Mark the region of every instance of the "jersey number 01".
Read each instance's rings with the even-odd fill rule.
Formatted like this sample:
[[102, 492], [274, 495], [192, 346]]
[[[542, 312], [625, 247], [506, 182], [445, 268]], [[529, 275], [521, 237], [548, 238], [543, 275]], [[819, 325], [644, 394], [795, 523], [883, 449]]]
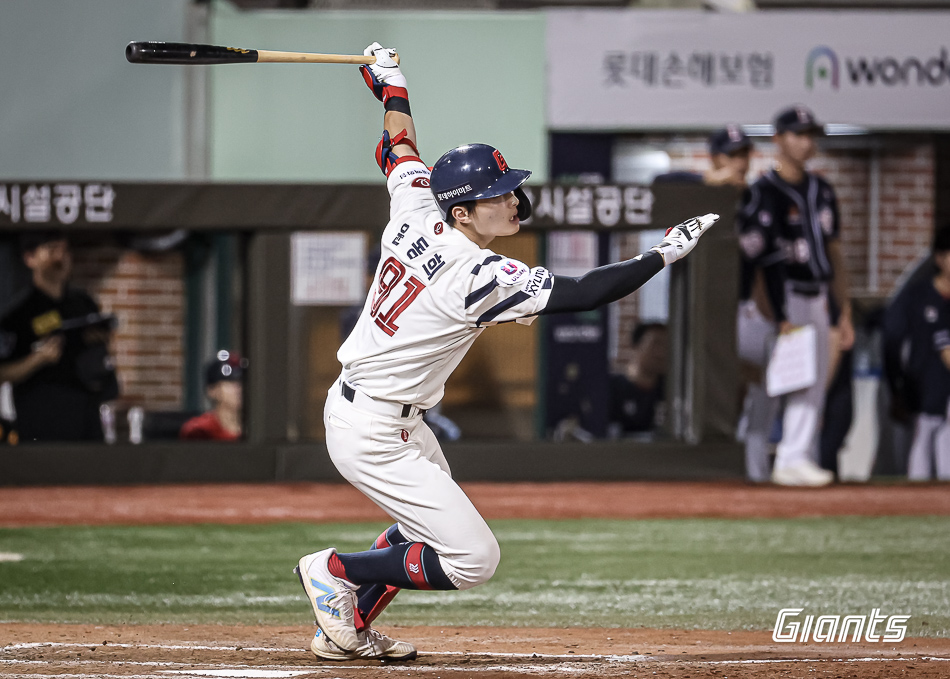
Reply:
[[415, 299], [426, 286], [414, 276], [410, 276], [405, 282], [405, 291], [387, 311], [381, 312], [380, 308], [405, 276], [406, 270], [405, 266], [395, 258], [391, 257], [385, 261], [382, 267], [370, 310], [370, 314], [380, 328], [390, 336], [394, 335], [399, 328], [395, 323], [397, 319]]

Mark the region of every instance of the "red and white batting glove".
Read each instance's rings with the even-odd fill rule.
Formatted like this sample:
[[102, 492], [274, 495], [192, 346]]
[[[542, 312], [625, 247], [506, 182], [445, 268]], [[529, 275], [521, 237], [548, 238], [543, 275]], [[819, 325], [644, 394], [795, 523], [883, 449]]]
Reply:
[[393, 58], [396, 54], [396, 50], [389, 48], [383, 48], [377, 41], [364, 49], [364, 55], [376, 57], [376, 64], [360, 66], [360, 70], [367, 85], [378, 99], [383, 102], [386, 110], [395, 110], [409, 114], [408, 94], [406, 78], [401, 72], [398, 65]]
[[720, 218], [717, 214], [710, 213], [703, 216], [690, 219], [668, 230], [662, 242], [650, 249], [654, 251], [659, 252], [663, 258], [665, 267], [689, 253], [696, 245], [700, 236], [704, 233]]

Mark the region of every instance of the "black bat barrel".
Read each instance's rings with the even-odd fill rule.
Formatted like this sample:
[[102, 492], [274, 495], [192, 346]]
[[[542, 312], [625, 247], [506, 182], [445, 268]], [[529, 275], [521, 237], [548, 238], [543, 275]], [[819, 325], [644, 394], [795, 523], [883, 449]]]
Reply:
[[194, 64], [249, 63], [257, 62], [258, 57], [257, 51], [238, 48], [199, 44], [162, 42], [130, 42], [126, 49], [126, 59], [132, 63]]

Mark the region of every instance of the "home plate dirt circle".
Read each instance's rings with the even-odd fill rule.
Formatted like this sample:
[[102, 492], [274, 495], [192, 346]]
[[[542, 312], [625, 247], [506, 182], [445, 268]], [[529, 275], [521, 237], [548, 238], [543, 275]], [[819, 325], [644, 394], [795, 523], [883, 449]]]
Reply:
[[660, 678], [821, 676], [883, 679], [900, 675], [935, 679], [950, 676], [950, 639], [908, 639], [898, 644], [776, 644], [768, 632], [625, 629], [472, 628], [426, 627], [384, 628], [387, 633], [412, 642], [421, 650], [418, 660], [404, 663], [359, 662], [335, 663], [319, 661], [307, 650], [308, 628], [197, 625], [99, 626], [2, 623], [0, 627], [0, 674], [6, 677], [88, 679], [92, 677], [123, 679], [179, 679], [184, 677], [279, 678], [302, 677], [375, 679], [413, 676], [434, 679], [471, 676], [486, 679], [506, 677], [629, 677]]

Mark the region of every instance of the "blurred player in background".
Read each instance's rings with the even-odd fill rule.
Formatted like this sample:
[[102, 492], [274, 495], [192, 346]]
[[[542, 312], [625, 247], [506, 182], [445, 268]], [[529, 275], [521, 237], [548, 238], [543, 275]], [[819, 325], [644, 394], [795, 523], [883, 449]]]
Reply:
[[622, 374], [610, 375], [610, 409], [608, 431], [610, 439], [624, 436], [649, 434], [662, 425], [665, 417], [664, 398], [664, 379], [667, 371], [669, 351], [669, 339], [666, 325], [662, 323], [640, 322], [630, 334], [635, 355]]
[[935, 475], [939, 480], [950, 480], [950, 429], [947, 418], [950, 401], [950, 225], [937, 231], [933, 245], [934, 275], [909, 285], [897, 295], [885, 313], [884, 326], [884, 346], [885, 374], [895, 402], [900, 404], [899, 409], [914, 414], [914, 436], [908, 460], [908, 479], [916, 481], [928, 481]]
[[20, 242], [23, 260], [32, 273], [32, 284], [14, 300], [5, 316], [0, 321], [0, 382], [12, 382], [16, 419], [15, 426], [20, 442], [47, 441], [103, 441], [103, 434], [99, 410], [101, 403], [118, 397], [118, 384], [108, 347], [114, 317], [101, 314], [95, 301], [86, 293], [68, 283], [72, 265], [71, 251], [65, 233], [58, 231], [34, 231], [23, 234]]
[[750, 187], [739, 215], [740, 243], [746, 260], [763, 270], [772, 319], [786, 332], [793, 326], [812, 325], [816, 332], [817, 381], [811, 386], [786, 396], [781, 439], [777, 449], [772, 481], [781, 485], [822, 486], [831, 482], [835, 475], [819, 466], [819, 437], [829, 375], [836, 371], [833, 359], [837, 351], [850, 348], [854, 341], [847, 274], [839, 241], [840, 226], [837, 203], [833, 189], [824, 179], [806, 170], [806, 163], [817, 153], [816, 136], [823, 134], [823, 129], [809, 109], [798, 106], [782, 110], [774, 121], [777, 156], [775, 167]]
[[385, 107], [384, 130], [375, 158], [386, 177], [391, 199], [390, 221], [383, 232], [381, 260], [361, 316], [337, 355], [344, 371], [329, 391], [324, 416], [329, 456], [342, 475], [397, 521], [365, 552], [339, 554], [332, 548], [302, 556], [296, 569], [319, 626], [310, 648], [321, 659], [347, 660], [359, 658], [408, 659], [417, 655], [411, 644], [388, 638], [370, 625], [400, 589], [466, 589], [487, 582], [499, 564], [500, 550], [491, 530], [453, 478], [437, 440], [421, 416], [442, 399], [445, 382], [483, 329], [502, 322], [531, 323], [538, 314], [591, 310], [630, 294], [666, 266], [688, 253], [718, 216], [710, 215], [673, 227], [660, 244], [636, 258], [596, 269], [579, 278], [554, 276], [543, 267], [531, 267], [487, 249], [496, 237], [516, 233], [532, 209], [521, 187], [531, 173], [509, 167], [500, 151], [480, 143], [449, 150], [430, 170], [420, 159], [405, 79], [393, 57], [396, 53], [375, 43], [363, 52], [376, 57], [376, 64], [361, 69], [368, 86]]
[[241, 439], [243, 427], [243, 379], [246, 361], [233, 352], [222, 350], [205, 367], [206, 396], [212, 403], [211, 410], [189, 420], [181, 427], [180, 438], [184, 440], [203, 440], [236, 441]]
[[753, 147], [752, 141], [739, 126], [731, 124], [711, 134], [708, 141], [711, 168], [703, 173], [678, 171], [662, 174], [654, 178], [653, 182], [658, 184], [671, 183], [700, 183], [712, 186], [732, 186], [744, 189], [746, 185], [746, 176], [749, 170], [751, 154]]

